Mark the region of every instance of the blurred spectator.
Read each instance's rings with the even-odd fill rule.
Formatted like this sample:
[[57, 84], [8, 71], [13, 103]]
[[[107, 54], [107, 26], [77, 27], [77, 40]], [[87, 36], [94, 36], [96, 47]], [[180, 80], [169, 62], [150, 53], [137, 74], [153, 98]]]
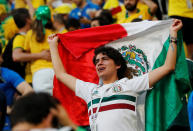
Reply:
[[157, 10], [155, 16], [156, 14], [156, 16], [159, 20], [163, 20], [168, 19], [168, 14], [167, 16], [168, 12], [168, 0], [153, 0], [158, 6]]
[[117, 19], [117, 23], [126, 23], [130, 22], [134, 19], [139, 18], [145, 20], [152, 20], [157, 8], [157, 6], [153, 1], [149, 0], [124, 0], [124, 4], [125, 5], [121, 6], [121, 11], [118, 15]]
[[61, 5], [54, 9], [54, 13], [57, 14], [62, 14], [65, 21], [66, 20], [67, 20], [70, 12], [73, 11], [71, 10], [75, 8], [71, 5], [67, 3], [68, 4], [65, 4]]
[[[25, 64], [23, 63], [17, 63], [13, 62], [12, 56], [13, 42], [16, 38], [16, 36], [19, 34], [15, 34], [17, 35], [14, 35], [8, 43], [3, 54], [3, 58], [4, 60], [2, 64], [2, 66], [13, 70], [19, 74], [20, 74], [20, 76], [24, 78], [25, 76]], [[15, 23], [17, 27], [21, 28], [26, 27], [21, 31], [23, 32], [24, 30], [28, 30], [30, 27], [30, 17], [27, 9], [19, 9], [21, 10], [17, 10], [14, 12], [17, 17], [14, 17], [14, 23]], [[18, 42], [23, 42], [21, 41], [20, 41]]]
[[[27, 1], [29, 0], [15, 0], [15, 9], [20, 8], [26, 8], [27, 6]], [[35, 9], [42, 5], [45, 5], [46, 3], [46, 1], [44, 0], [30, 0], [32, 4]]]
[[72, 2], [74, 1], [70, 0], [47, 0], [47, 5], [48, 5], [53, 8], [54, 8], [54, 9], [59, 7], [60, 6], [66, 5], [71, 7], [72, 9], [76, 8], [76, 4]]
[[[33, 22], [32, 29], [27, 32], [25, 39], [24, 50], [25, 50], [33, 54], [36, 53], [40, 53], [44, 50], [49, 50], [49, 46], [47, 41], [47, 37], [51, 34], [55, 32], [54, 31], [53, 25], [51, 21], [51, 15], [50, 10], [48, 6], [41, 6], [36, 10], [35, 15], [35, 21]], [[46, 61], [49, 59], [50, 60], [51, 60], [50, 55], [47, 59], [47, 60], [40, 59], [38, 59], [34, 60], [31, 64], [32, 79], [32, 83], [34, 90], [34, 91], [38, 92], [40, 91], [47, 92], [51, 94], [52, 94], [54, 72], [52, 68], [52, 62], [50, 61]]]
[[106, 3], [105, 0], [92, 0], [92, 4], [93, 3], [97, 5], [101, 8], [103, 8], [104, 4]]
[[70, 14], [69, 17], [72, 18], [79, 20], [80, 20], [81, 26], [81, 28], [86, 28], [90, 27], [90, 23], [92, 18], [94, 17], [95, 11], [100, 9], [100, 7], [99, 6], [94, 4], [90, 2], [87, 3], [85, 0], [73, 0], [74, 2], [77, 6], [77, 8], [73, 9]]
[[[7, 114], [9, 114], [11, 109], [11, 107], [13, 103], [13, 97], [15, 92], [19, 92], [22, 95], [24, 95], [34, 90], [32, 88], [26, 81], [25, 83], [24, 79], [15, 72], [9, 69], [2, 67], [0, 69], [1, 74], [0, 91], [3, 91], [6, 97], [7, 107]], [[4, 131], [9, 130], [10, 130], [10, 123], [8, 115], [6, 115], [5, 124], [3, 131], [4, 129]], [[1, 46], [0, 49], [0, 63], [2, 63], [3, 59], [2, 60], [1, 50]]]
[[91, 27], [103, 26], [106, 25], [112, 24], [109, 20], [104, 17], [100, 16], [98, 17], [96, 17], [92, 19], [91, 23]]
[[[64, 126], [69, 125], [71, 126], [71, 124], [66, 118], [66, 113], [64, 109], [60, 103], [55, 99], [49, 95], [45, 93], [31, 93], [21, 98], [17, 101], [13, 107], [13, 109], [10, 116], [11, 119], [12, 131], [31, 130], [33, 129], [39, 130], [37, 129], [46, 130], [46, 129], [49, 130], [56, 131], [59, 126], [60, 125]], [[74, 129], [78, 128], [75, 125]]]
[[7, 14], [5, 6], [2, 4], [0, 4], [0, 25], [1, 23], [7, 16]]
[[66, 24], [66, 27], [68, 31], [74, 31], [80, 29], [80, 24], [79, 20], [78, 20], [72, 18], [68, 19], [68, 20]]
[[0, 90], [0, 131], [2, 131], [5, 121], [6, 109], [6, 97], [3, 91]]
[[14, 37], [16, 33], [17, 34], [19, 31], [19, 30], [14, 21], [13, 17], [11, 16], [8, 17], [4, 20], [2, 24], [2, 28], [4, 32], [3, 31], [4, 38], [8, 41]]
[[187, 46], [188, 54], [187, 58], [188, 57], [190, 60], [193, 54], [193, 0], [182, 0], [178, 2], [177, 2], [174, 0], [169, 0], [169, 4], [168, 15], [172, 18], [174, 18], [181, 19], [183, 23], [183, 29], [182, 27], [183, 34], [183, 38]]
[[[25, 64], [22, 62], [29, 62], [27, 63], [27, 64], [25, 68], [20, 68], [19, 70], [21, 71], [22, 69], [25, 73], [24, 77], [25, 79], [28, 83], [32, 83], [32, 76], [30, 66], [30, 61], [33, 61], [38, 59], [42, 59], [49, 60], [49, 58], [50, 54], [48, 50], [43, 50], [42, 52], [33, 54], [24, 51], [25, 37], [28, 30], [30, 29], [31, 25], [31, 21], [30, 16], [27, 9], [23, 8], [18, 8], [13, 11], [13, 17], [16, 24], [19, 29], [19, 33], [17, 35], [14, 39], [12, 45], [11, 52], [10, 52], [11, 54], [5, 56], [8, 61], [8, 62], [10, 65], [10, 69], [13, 69], [14, 71], [14, 63]], [[10, 58], [7, 57], [10, 56]], [[11, 62], [9, 61], [12, 60]]]
[[63, 0], [49, 0], [47, 3], [48, 5], [54, 8], [56, 8], [64, 3]]
[[58, 6], [58, 7], [54, 9], [54, 27], [56, 28], [57, 32], [62, 33], [66, 33], [67, 31], [66, 27], [65, 26], [68, 19], [69, 14], [73, 8], [72, 5], [68, 4], [64, 4], [60, 6]]
[[54, 26], [58, 33], [64, 33], [68, 32], [65, 26], [66, 22], [64, 19], [64, 15], [60, 14], [56, 14], [55, 16], [54, 14]]
[[113, 24], [115, 22], [115, 18], [114, 20], [110, 11], [106, 9], [104, 9], [97, 11], [96, 16], [97, 17], [98, 16], [105, 17], [105, 19], [107, 19], [109, 24]]

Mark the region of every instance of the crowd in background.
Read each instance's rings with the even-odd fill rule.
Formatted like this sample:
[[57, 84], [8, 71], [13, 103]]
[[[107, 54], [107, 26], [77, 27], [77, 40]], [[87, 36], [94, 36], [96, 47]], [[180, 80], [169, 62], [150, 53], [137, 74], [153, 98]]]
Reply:
[[[14, 102], [22, 96], [30, 92], [45, 92], [52, 95], [54, 73], [51, 60], [47, 38], [50, 34], [57, 33], [64, 33], [81, 29], [107, 25], [133, 22], [137, 22], [145, 20], [154, 20], [152, 21], [174, 18], [182, 19], [183, 25], [184, 46], [187, 58], [189, 59], [193, 59], [193, 0], [182, 0], [178, 1], [172, 0], [0, 0], [0, 49], [2, 58], [0, 58], [1, 67], [0, 70], [1, 77], [0, 78], [0, 93], [5, 94], [0, 96], [2, 98], [0, 102], [0, 129], [6, 131], [11, 130], [11, 123], [9, 117]], [[66, 115], [62, 116], [68, 121], [63, 123], [73, 128], [70, 130], [85, 130], [78, 127], [70, 121], [65, 113], [65, 109], [61, 111]], [[52, 100], [45, 95], [49, 101], [53, 104], [53, 107], [57, 108], [55, 100]], [[1, 108], [5, 104], [7, 108]], [[35, 96], [41, 98], [41, 96]], [[35, 99], [33, 103], [36, 103]], [[1, 124], [4, 122], [5, 120], [5, 124]], [[32, 97], [32, 95], [27, 97]], [[13, 113], [16, 117], [17, 115]]]

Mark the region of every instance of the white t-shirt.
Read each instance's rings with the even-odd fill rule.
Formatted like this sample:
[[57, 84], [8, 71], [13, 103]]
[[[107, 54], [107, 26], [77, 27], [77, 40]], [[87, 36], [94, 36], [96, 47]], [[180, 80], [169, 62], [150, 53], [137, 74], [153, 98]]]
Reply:
[[[87, 82], [82, 81], [78, 79], [77, 78], [76, 85], [76, 95], [80, 97], [86, 101], [88, 106], [89, 121], [91, 126], [93, 124], [92, 118], [92, 109], [95, 114], [97, 109], [100, 106], [96, 121], [97, 129], [97, 131], [140, 131], [144, 130], [140, 125], [138, 113], [136, 111], [136, 106], [137, 98], [141, 92], [149, 89], [149, 83], [148, 74], [145, 74], [145, 75], [131, 79], [124, 78], [115, 82], [110, 84], [106, 84], [102, 86], [101, 87], [95, 84]], [[102, 100], [101, 105], [100, 104], [100, 100], [102, 96], [104, 96]], [[92, 103], [91, 105], [91, 101], [92, 99]]]

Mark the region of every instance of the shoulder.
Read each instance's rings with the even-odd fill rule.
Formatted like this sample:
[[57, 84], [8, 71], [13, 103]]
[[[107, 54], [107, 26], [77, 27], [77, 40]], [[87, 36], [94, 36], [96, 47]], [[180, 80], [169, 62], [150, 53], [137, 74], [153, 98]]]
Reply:
[[86, 82], [79, 79], [76, 79], [76, 86], [80, 86], [81, 84], [81, 86], [92, 87], [96, 87], [98, 85], [90, 82]]
[[19, 42], [20, 43], [25, 41], [25, 36], [20, 34], [18, 35], [14, 38], [13, 44], [17, 44]]
[[146, 74], [139, 76], [133, 77], [135, 78], [130, 79], [126, 77], [125, 77], [119, 80], [118, 82], [122, 83], [130, 81], [133, 82], [139, 82], [140, 79], [148, 79], [148, 77], [149, 73], [146, 73]]
[[25, 35], [18, 34], [18, 36], [17, 34], [14, 40], [17, 39], [25, 39]]
[[32, 34], [32, 30], [30, 30], [26, 33], [26, 37], [29, 36], [33, 35]]

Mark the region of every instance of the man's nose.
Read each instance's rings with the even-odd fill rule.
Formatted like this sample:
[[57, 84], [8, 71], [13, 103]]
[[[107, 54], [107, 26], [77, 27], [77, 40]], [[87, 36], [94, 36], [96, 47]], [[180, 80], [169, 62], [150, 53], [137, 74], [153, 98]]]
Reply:
[[103, 62], [103, 60], [101, 58], [98, 63], [98, 65], [102, 64]]

